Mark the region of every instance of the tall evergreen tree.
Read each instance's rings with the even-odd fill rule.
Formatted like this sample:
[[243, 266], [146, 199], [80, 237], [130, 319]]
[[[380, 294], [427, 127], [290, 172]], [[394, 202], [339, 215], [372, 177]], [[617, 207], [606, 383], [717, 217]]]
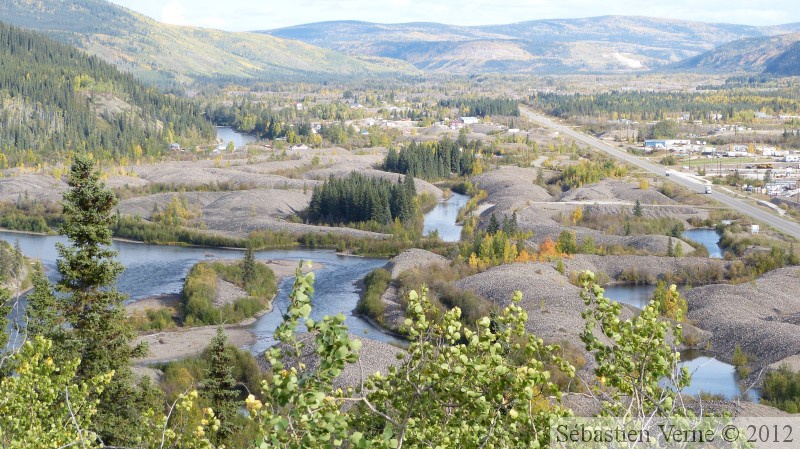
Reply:
[[500, 231], [500, 224], [495, 214], [493, 212], [490, 217], [489, 223], [487, 226], [486, 231], [488, 235], [494, 235], [499, 229]]
[[637, 217], [642, 217], [643, 215], [643, 210], [640, 201], [637, 199], [634, 206], [633, 210], [633, 214]]
[[97, 421], [99, 434], [106, 444], [127, 442], [124, 438], [136, 436], [135, 426], [138, 420], [137, 391], [133, 386], [130, 362], [132, 358], [145, 353], [142, 345], [133, 348], [130, 344], [136, 334], [126, 317], [122, 303], [124, 298], [115, 288], [116, 278], [124, 268], [115, 259], [117, 253], [109, 248], [112, 235], [110, 227], [115, 219], [113, 211], [118, 199], [100, 180], [100, 171], [96, 170], [92, 159], [84, 155], [77, 155], [71, 167], [68, 180], [69, 190], [64, 194], [61, 233], [69, 239], [70, 245], [57, 243], [58, 256], [57, 267], [61, 277], [56, 288], [63, 295], [58, 299], [63, 315], [71, 330], [66, 348], [81, 360], [77, 373], [78, 379], [87, 379], [114, 371], [114, 377], [99, 399]]
[[209, 368], [205, 378], [200, 385], [201, 394], [208, 399], [216, 417], [220, 420], [220, 427], [216, 437], [218, 443], [223, 442], [237, 430], [233, 420], [236, 415], [238, 407], [237, 400], [238, 392], [236, 388], [236, 381], [232, 375], [233, 358], [227, 347], [228, 342], [221, 326], [217, 328], [217, 334], [212, 339], [208, 348], [210, 355]]
[[254, 251], [251, 245], [248, 245], [245, 251], [244, 257], [242, 263], [242, 283], [246, 286], [255, 279], [255, 271], [256, 269], [255, 264], [255, 260]]

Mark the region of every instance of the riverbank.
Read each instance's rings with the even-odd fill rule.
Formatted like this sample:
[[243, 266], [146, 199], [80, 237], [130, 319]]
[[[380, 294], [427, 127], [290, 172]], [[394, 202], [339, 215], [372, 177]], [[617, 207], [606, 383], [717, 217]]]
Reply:
[[[149, 364], [180, 359], [200, 354], [208, 345], [215, 334], [217, 325], [194, 327], [183, 327], [167, 331], [143, 334], [136, 338], [134, 345], [143, 342], [147, 343], [149, 347], [147, 356], [137, 360], [137, 364]], [[274, 296], [266, 308], [252, 317], [236, 323], [229, 323], [222, 326], [231, 344], [241, 348], [252, 345], [255, 341], [255, 336], [252, 327], [259, 317], [272, 311]], [[154, 310], [179, 306], [182, 301], [182, 294], [170, 294], [151, 297], [136, 301], [125, 306], [129, 315], [146, 313], [148, 309]], [[273, 271], [279, 285], [286, 277], [293, 276], [298, 265], [296, 261], [285, 260], [260, 261]], [[324, 263], [315, 263], [310, 267], [304, 264], [302, 272], [306, 273], [324, 268]]]

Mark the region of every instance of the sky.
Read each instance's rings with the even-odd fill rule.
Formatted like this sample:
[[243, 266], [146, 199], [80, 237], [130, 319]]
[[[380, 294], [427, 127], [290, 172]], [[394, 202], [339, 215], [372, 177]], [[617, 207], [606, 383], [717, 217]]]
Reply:
[[551, 0], [223, 0], [109, 0], [165, 23], [213, 28], [231, 31], [266, 30], [307, 23], [334, 20], [357, 20], [382, 23], [433, 22], [457, 25], [475, 25], [502, 24], [541, 19], [576, 18], [610, 15], [635, 15], [712, 22], [734, 23], [752, 25], [774, 25], [800, 21], [800, 9], [796, 5], [796, 0]]

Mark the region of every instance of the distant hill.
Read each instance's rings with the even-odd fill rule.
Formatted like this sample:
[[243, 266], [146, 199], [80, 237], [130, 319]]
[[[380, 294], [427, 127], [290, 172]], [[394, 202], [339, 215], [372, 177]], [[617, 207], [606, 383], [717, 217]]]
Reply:
[[798, 57], [800, 53], [800, 33], [790, 33], [777, 36], [743, 39], [730, 42], [674, 65], [675, 70], [689, 70], [721, 72], [743, 72], [764, 73], [781, 76], [800, 75], [800, 61]]
[[71, 152], [90, 151], [99, 159], [120, 161], [124, 157], [130, 161], [165, 152], [169, 143], [176, 142], [186, 143], [213, 140], [215, 133], [213, 126], [203, 116], [194, 102], [158, 92], [155, 88], [145, 86], [130, 74], [123, 73], [113, 66], [72, 46], [57, 42], [46, 36], [0, 23], [0, 156], [0, 170], [22, 164], [29, 167], [45, 162], [67, 158]]
[[719, 24], [629, 16], [606, 16], [584, 19], [540, 20], [501, 25], [466, 27], [429, 23], [387, 24], [348, 21], [315, 23], [260, 32], [279, 37], [298, 40], [352, 55], [365, 55], [403, 60], [424, 71], [467, 73], [493, 71], [521, 73], [596, 72], [620, 72], [643, 71], [666, 66], [710, 50], [722, 44], [744, 38], [770, 36], [800, 30], [800, 24], [765, 27], [728, 24]]
[[315, 47], [308, 44], [255, 33], [236, 33], [207, 29], [163, 24], [127, 9], [103, 0], [1, 0], [0, 5], [0, 21], [41, 32], [86, 50], [147, 81], [163, 83], [168, 80], [179, 82], [211, 78], [262, 78], [281, 75], [308, 75], [323, 74], [328, 76], [356, 74], [393, 73], [415, 70], [409, 65], [395, 61], [389, 66], [382, 66], [379, 60], [368, 62], [327, 49]]

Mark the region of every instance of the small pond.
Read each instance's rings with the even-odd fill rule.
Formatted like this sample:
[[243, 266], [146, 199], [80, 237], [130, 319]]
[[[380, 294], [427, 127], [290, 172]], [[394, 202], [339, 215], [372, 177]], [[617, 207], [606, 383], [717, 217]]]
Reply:
[[705, 228], [697, 228], [684, 231], [682, 235], [688, 239], [698, 242], [704, 245], [707, 249], [711, 258], [722, 258], [722, 250], [719, 245], [720, 235], [715, 229]]
[[239, 148], [251, 143], [255, 142], [259, 139], [254, 135], [241, 133], [230, 127], [217, 127], [217, 138], [221, 141], [223, 146], [228, 144], [228, 142], [233, 142], [235, 147]]

